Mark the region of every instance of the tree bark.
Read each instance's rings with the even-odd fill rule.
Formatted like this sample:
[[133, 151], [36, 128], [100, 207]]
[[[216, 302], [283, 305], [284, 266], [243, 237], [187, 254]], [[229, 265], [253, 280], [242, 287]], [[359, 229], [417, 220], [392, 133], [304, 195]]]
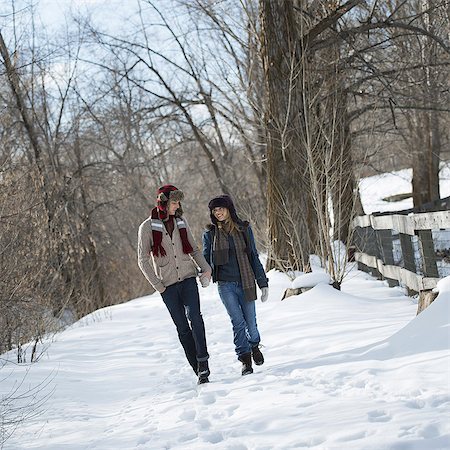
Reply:
[[266, 111], [265, 115], [267, 139], [267, 186], [269, 250], [267, 269], [275, 268], [295, 270], [302, 270], [307, 266], [311, 249], [307, 221], [314, 222], [314, 214], [310, 207], [309, 186], [309, 175], [306, 165], [300, 163], [306, 161], [305, 150], [301, 136], [304, 129], [302, 81], [299, 66], [303, 56], [293, 10], [293, 3], [289, 0], [272, 1], [268, 0], [261, 0], [260, 4], [262, 31], [262, 51], [267, 97]]

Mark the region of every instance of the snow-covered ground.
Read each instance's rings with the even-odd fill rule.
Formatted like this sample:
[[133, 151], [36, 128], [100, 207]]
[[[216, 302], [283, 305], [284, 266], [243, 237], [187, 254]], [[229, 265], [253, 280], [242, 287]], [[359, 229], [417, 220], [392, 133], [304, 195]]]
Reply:
[[[231, 325], [214, 285], [200, 290], [210, 355], [211, 383], [199, 386], [183, 355], [174, 327], [158, 293], [98, 311], [76, 323], [47, 343], [39, 361], [31, 365], [14, 364], [14, 353], [0, 357], [0, 443], [4, 421], [12, 420], [18, 426], [3, 448], [10, 450], [34, 449], [51, 450], [199, 449], [248, 450], [289, 449], [425, 450], [450, 449], [450, 280], [432, 305], [416, 317], [417, 304], [402, 292], [353, 269], [338, 292], [326, 284], [320, 284], [303, 294], [280, 301], [286, 288], [304, 286], [324, 281], [324, 274], [319, 272], [291, 282], [284, 274], [269, 272], [270, 286], [269, 302], [257, 302], [258, 320], [266, 362], [251, 375], [242, 377], [234, 352]], [[395, 204], [382, 201], [382, 197], [411, 191], [409, 171], [362, 180], [360, 190], [366, 213], [412, 207], [410, 199]], [[448, 168], [442, 171], [441, 196], [450, 196], [450, 172]]]
[[7, 364], [2, 370], [1, 395], [11, 391], [25, 375], [25, 380], [18, 392], [42, 383], [38, 398], [50, 394], [39, 415], [22, 422], [4, 449], [80, 450], [85, 449], [215, 449], [246, 450], [310, 448], [317, 449], [450, 449], [450, 356], [449, 352], [450, 292], [440, 294], [437, 300], [416, 318], [417, 305], [397, 288], [391, 288], [354, 269], [339, 292], [323, 283], [303, 294], [280, 301], [285, 288], [291, 286], [290, 280], [282, 273], [270, 272], [270, 295], [268, 303], [257, 303], [258, 319], [266, 362], [251, 375], [242, 377], [233, 350], [231, 326], [214, 285], [200, 290], [210, 355], [211, 383], [199, 386], [182, 353], [174, 327], [158, 294], [133, 300], [127, 303], [107, 308], [83, 319], [59, 335], [37, 363], [30, 366]]
[[[394, 211], [413, 208], [412, 196], [401, 201], [393, 202], [382, 200], [394, 195], [412, 193], [412, 169], [405, 169], [390, 173], [384, 173], [370, 177], [364, 178], [359, 182], [359, 189], [365, 214], [384, 211]], [[441, 163], [440, 176], [440, 196], [443, 198], [450, 196], [450, 162]]]

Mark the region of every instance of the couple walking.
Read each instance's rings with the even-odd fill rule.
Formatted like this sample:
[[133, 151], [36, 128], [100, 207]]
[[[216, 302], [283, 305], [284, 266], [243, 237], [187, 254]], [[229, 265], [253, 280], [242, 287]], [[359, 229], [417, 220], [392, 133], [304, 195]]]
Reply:
[[152, 286], [160, 293], [178, 332], [178, 336], [188, 361], [197, 376], [199, 384], [207, 382], [210, 373], [204, 323], [200, 309], [199, 293], [196, 279], [198, 266], [201, 270], [200, 279], [202, 286], [206, 287], [210, 281], [217, 282], [219, 295], [230, 318], [233, 330], [235, 349], [238, 359], [242, 364], [242, 375], [252, 374], [252, 358], [256, 365], [263, 365], [264, 359], [259, 347], [260, 337], [256, 321], [255, 301], [257, 297], [255, 280], [261, 290], [261, 301], [266, 301], [268, 296], [268, 281], [258, 256], [252, 231], [249, 223], [240, 219], [237, 215], [233, 202], [229, 196], [223, 195], [213, 198], [208, 205], [210, 212], [211, 221], [203, 235], [203, 253], [196, 245], [181, 206], [184, 194], [173, 185], [165, 185], [158, 189], [156, 205], [152, 210], [150, 216], [139, 226], [138, 241], [138, 263], [141, 270]]

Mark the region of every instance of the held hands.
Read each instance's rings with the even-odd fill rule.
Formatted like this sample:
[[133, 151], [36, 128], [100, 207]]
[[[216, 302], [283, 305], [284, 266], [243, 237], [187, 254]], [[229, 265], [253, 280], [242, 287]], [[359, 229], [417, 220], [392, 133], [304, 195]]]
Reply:
[[268, 287], [264, 287], [262, 288], [261, 289], [261, 302], [266, 302], [268, 298], [269, 289]]
[[209, 271], [201, 274], [199, 278], [200, 278], [200, 282], [203, 288], [205, 288], [209, 286], [211, 277], [211, 272]]

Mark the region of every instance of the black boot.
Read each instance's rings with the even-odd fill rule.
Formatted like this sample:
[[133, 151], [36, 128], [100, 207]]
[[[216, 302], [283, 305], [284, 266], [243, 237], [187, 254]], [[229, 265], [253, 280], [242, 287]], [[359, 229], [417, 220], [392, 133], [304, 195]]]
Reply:
[[260, 350], [258, 345], [257, 345], [253, 347], [252, 348], [252, 353], [253, 361], [254, 361], [256, 365], [262, 365], [264, 362], [264, 357]]
[[208, 376], [209, 378], [210, 372], [208, 363], [207, 359], [206, 361], [199, 361], [198, 364], [197, 368], [198, 380], [198, 384], [208, 383], [209, 381]]
[[238, 358], [242, 363], [242, 375], [247, 375], [253, 373], [252, 365], [251, 352], [240, 355]]

